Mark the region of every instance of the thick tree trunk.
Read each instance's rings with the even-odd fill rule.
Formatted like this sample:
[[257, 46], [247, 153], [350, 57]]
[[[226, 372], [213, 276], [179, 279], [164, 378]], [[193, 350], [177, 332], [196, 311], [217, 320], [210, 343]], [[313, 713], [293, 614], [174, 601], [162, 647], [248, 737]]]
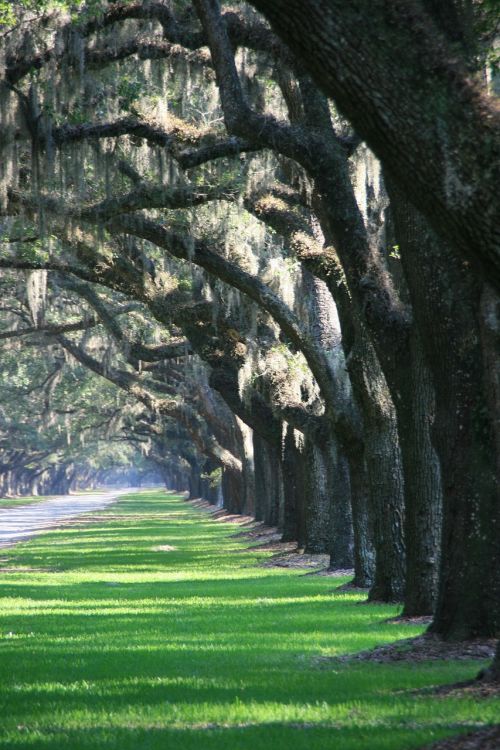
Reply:
[[[350, 568], [353, 564], [353, 528], [351, 502], [351, 489], [349, 473], [349, 464], [344, 453], [345, 435], [336, 428], [341, 414], [346, 421], [353, 418], [354, 409], [352, 401], [352, 393], [346, 369], [339, 318], [333, 297], [325, 282], [303, 269], [303, 285], [310, 330], [315, 341], [326, 352], [328, 364], [336, 383], [335, 403], [329, 406], [335, 409], [335, 414], [329, 414], [331, 422], [330, 435], [320, 449], [325, 455], [326, 480], [330, 486], [325, 491], [330, 494], [330, 565], [331, 569]], [[314, 515], [310, 510], [308, 515], [310, 525]], [[315, 543], [308, 540], [307, 547]], [[320, 490], [318, 501], [322, 503]]]
[[283, 518], [283, 507], [284, 501], [283, 482], [280, 447], [269, 443], [254, 432], [253, 437], [255, 472], [255, 518], [269, 526], [279, 526]]
[[305, 480], [306, 494], [306, 528], [305, 551], [311, 554], [329, 554], [332, 566], [336, 568], [351, 568], [353, 563], [352, 517], [350, 503], [350, 486], [347, 465], [343, 457], [339, 457], [335, 440], [331, 437], [320, 444], [306, 434], [305, 438], [306, 474]]
[[30, 478], [30, 489], [29, 491], [30, 495], [34, 496], [38, 496], [39, 492], [39, 476], [40, 475], [36, 474]]
[[193, 463], [190, 467], [189, 478], [189, 499], [196, 499], [202, 497], [201, 475], [201, 471], [200, 467], [197, 463]]
[[51, 485], [51, 494], [65, 495], [69, 493], [71, 481], [71, 477], [68, 477], [68, 467], [64, 465], [65, 466], [59, 466], [55, 471]]
[[300, 438], [301, 444], [297, 446], [297, 436], [294, 429], [288, 425], [284, 443], [283, 458], [284, 513], [283, 533], [282, 542], [296, 541], [299, 548], [302, 548], [305, 544], [306, 533], [305, 528], [305, 479], [308, 469], [304, 454], [303, 437]]
[[305, 552], [311, 554], [329, 554], [331, 549], [332, 503], [332, 495], [333, 483], [332, 479], [334, 458], [330, 445], [320, 446], [306, 435], [305, 442], [305, 453], [307, 460], [306, 493], [306, 529]]
[[[346, 154], [339, 146], [328, 116], [322, 116], [324, 145], [322, 160], [310, 169], [321, 197], [316, 204], [326, 242], [336, 249], [342, 268], [340, 274], [335, 261], [325, 278], [332, 295], [336, 300], [343, 331], [352, 330], [353, 343], [347, 357], [355, 404], [359, 405], [363, 416], [366, 463], [369, 477], [372, 521], [376, 554], [376, 569], [370, 597], [387, 601], [401, 601], [404, 592], [405, 562], [402, 521], [405, 507], [403, 471], [394, 404], [398, 403], [400, 381], [397, 376], [399, 366], [408, 367], [408, 345], [410, 325], [408, 312], [399, 299], [381, 260], [377, 237], [370, 235], [354, 193]], [[304, 86], [304, 91], [316, 110], [325, 110], [325, 103], [310, 86]], [[382, 206], [365, 206], [377, 217]]]
[[182, 484], [181, 476], [179, 472], [174, 469], [171, 473], [172, 488], [174, 491], [181, 492], [183, 491]]
[[489, 342], [481, 338], [481, 284], [472, 278], [466, 265], [460, 262], [433, 233], [415, 209], [399, 195], [394, 195], [393, 205], [401, 256], [427, 361], [433, 377], [436, 395], [436, 416], [433, 432], [433, 440], [440, 460], [443, 491], [443, 526], [439, 598], [432, 630], [450, 640], [497, 635], [500, 629], [500, 516], [498, 461], [495, 442], [495, 422], [499, 413], [487, 396], [491, 386], [484, 357], [490, 362], [493, 352], [488, 349]]
[[[327, 130], [324, 137], [332, 139], [326, 156], [330, 161], [330, 169], [323, 168], [316, 176], [316, 181], [324, 196], [321, 205], [322, 221], [338, 252], [352, 296], [351, 310], [346, 313], [353, 317], [357, 336], [365, 350], [367, 375], [365, 391], [372, 391], [369, 399], [364, 392], [361, 400], [367, 440], [383, 440], [388, 451], [375, 446], [367, 453], [369, 472], [374, 450], [386, 464], [386, 474], [392, 471], [402, 472], [399, 491], [404, 490], [404, 499], [395, 505], [396, 516], [402, 512], [412, 545], [408, 569], [402, 559], [401, 570], [408, 570], [408, 580], [418, 587], [418, 592], [408, 592], [408, 611], [414, 614], [429, 614], [433, 612], [436, 594], [437, 534], [428, 537], [429, 527], [417, 521], [438, 505], [440, 495], [437, 462], [429, 459], [432, 452], [429, 434], [428, 411], [432, 404], [431, 386], [415, 381], [415, 368], [423, 369], [410, 309], [403, 302], [386, 268], [384, 253], [387, 236], [380, 233], [380, 219], [387, 203], [386, 193], [372, 175], [372, 158], [368, 152], [361, 155], [358, 165], [371, 191], [365, 187], [365, 196], [356, 194], [350, 177], [346, 156], [335, 147], [333, 132]], [[397, 585], [394, 591], [384, 593], [388, 581], [387, 572], [381, 577], [375, 577], [374, 597], [400, 598], [407, 585]], [[384, 385], [382, 390], [370, 376], [380, 370]], [[381, 418], [384, 412], [389, 430], [375, 437], [382, 425]], [[399, 447], [392, 466], [390, 442]], [[379, 469], [374, 465], [371, 474], [375, 483]], [[370, 343], [365, 346], [364, 341], [369, 335]], [[390, 427], [390, 419], [397, 421]]]
[[247, 515], [253, 515], [255, 511], [255, 472], [252, 431], [239, 417], [234, 417], [237, 429], [239, 454], [242, 461], [242, 470], [244, 486], [244, 490], [243, 513]]
[[373, 543], [373, 532], [369, 513], [370, 495], [367, 471], [364, 454], [357, 451], [347, 452], [350, 468], [350, 474], [354, 547], [354, 572], [353, 587], [368, 588], [372, 586], [375, 573], [375, 551]]
[[243, 477], [241, 472], [234, 472], [224, 468], [222, 477], [223, 508], [232, 514], [239, 514], [243, 513], [245, 497], [245, 487]]
[[495, 448], [497, 459], [497, 476], [500, 482], [500, 298], [496, 291], [486, 283], [482, 289], [480, 323], [486, 388], [489, 405], [492, 416], [492, 424], [494, 432]]
[[162, 480], [167, 490], [174, 490], [174, 485], [171, 471], [161, 464], [157, 464], [157, 467]]
[[370, 512], [375, 552], [375, 569], [372, 587], [369, 596], [370, 600], [391, 601], [402, 601], [404, 594], [405, 570], [405, 548], [403, 536], [404, 510], [404, 492], [400, 450], [394, 408], [374, 350], [366, 335], [361, 332], [362, 344], [358, 341], [350, 358], [349, 369], [354, 392], [362, 406], [365, 431], [366, 458], [370, 491]]
[[431, 428], [434, 421], [435, 407], [434, 389], [428, 368], [424, 362], [419, 336], [413, 331], [411, 337], [411, 371], [401, 369], [399, 377], [401, 400], [397, 407], [398, 427], [405, 481], [405, 522], [406, 574], [404, 608], [403, 614], [407, 616], [430, 615], [434, 613], [437, 599], [442, 512], [442, 493], [439, 463], [431, 441]]
[[[215, 481], [204, 477], [201, 481], [201, 496], [208, 502], [213, 505], [217, 505], [220, 497], [220, 491], [221, 481]], [[208, 459], [205, 463], [204, 468], [204, 475], [207, 476], [211, 474], [215, 469], [219, 468], [213, 460]]]
[[331, 570], [346, 569], [353, 568], [354, 561], [353, 517], [351, 503], [351, 486], [349, 472], [349, 467], [346, 457], [337, 449], [333, 451], [334, 466], [333, 485], [332, 489], [333, 499], [331, 515], [330, 562], [329, 566]]
[[497, 197], [500, 180], [500, 112], [481, 85], [479, 76], [472, 76], [460, 58], [456, 41], [448, 39], [426, 2], [396, 3], [391, 0], [269, 0], [252, 0], [252, 4], [266, 15], [276, 31], [311, 72], [317, 84], [330, 96], [394, 177], [399, 185], [426, 216], [440, 237], [451, 244], [455, 252], [463, 252], [471, 263], [479, 265], [498, 290], [500, 286], [500, 204]]

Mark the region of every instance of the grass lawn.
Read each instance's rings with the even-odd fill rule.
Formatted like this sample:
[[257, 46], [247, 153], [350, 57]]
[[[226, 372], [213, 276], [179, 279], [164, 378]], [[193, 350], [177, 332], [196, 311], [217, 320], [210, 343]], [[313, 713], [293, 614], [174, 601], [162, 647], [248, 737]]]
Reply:
[[[479, 662], [452, 662], [382, 665], [364, 662], [352, 665], [318, 662], [317, 657], [353, 652], [421, 632], [421, 628], [383, 623], [398, 612], [395, 606], [361, 605], [359, 594], [334, 591], [342, 581], [293, 570], [258, 567], [258, 562], [269, 553], [246, 549], [248, 542], [234, 537], [237, 526], [214, 521], [179, 498], [156, 491], [121, 497], [118, 504], [102, 512], [102, 523], [83, 524], [48, 533], [0, 553], [11, 570], [0, 575], [0, 748], [107, 749], [251, 750], [265, 748], [272, 750], [408, 750], [449, 734], [499, 720], [500, 701], [414, 695], [415, 688], [467, 679], [477, 673]], [[157, 545], [172, 545], [173, 551], [154, 550]]]

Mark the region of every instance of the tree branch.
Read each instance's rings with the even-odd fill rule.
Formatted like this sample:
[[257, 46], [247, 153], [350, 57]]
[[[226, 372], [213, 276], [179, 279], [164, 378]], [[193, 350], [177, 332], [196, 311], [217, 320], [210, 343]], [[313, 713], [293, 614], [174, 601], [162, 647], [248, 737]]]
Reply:
[[137, 382], [137, 378], [126, 371], [107, 368], [67, 338], [60, 335], [57, 339], [66, 350], [86, 367], [102, 377], [110, 381], [142, 403], [149, 411], [171, 417], [178, 420], [188, 431], [193, 440], [203, 453], [211, 456], [221, 464], [232, 471], [241, 472], [242, 468], [241, 460], [236, 457], [229, 451], [219, 444], [217, 440], [211, 435], [204, 433], [200, 421], [192, 411], [183, 406], [175, 400], [158, 399]]
[[113, 232], [125, 232], [147, 240], [163, 248], [176, 257], [193, 262], [227, 283], [243, 292], [271, 315], [291, 341], [304, 355], [319, 385], [326, 402], [331, 408], [335, 402], [335, 385], [325, 356], [303, 329], [297, 317], [277, 295], [257, 277], [251, 275], [209, 248], [207, 244], [201, 241], [189, 242], [188, 239], [140, 216], [124, 216], [107, 223], [107, 227]]

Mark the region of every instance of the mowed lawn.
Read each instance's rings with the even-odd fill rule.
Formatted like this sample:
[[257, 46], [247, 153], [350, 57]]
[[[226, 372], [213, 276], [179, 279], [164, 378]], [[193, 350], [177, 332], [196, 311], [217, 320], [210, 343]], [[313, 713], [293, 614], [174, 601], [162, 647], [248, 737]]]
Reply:
[[[102, 521], [65, 527], [1, 553], [0, 651], [0, 748], [109, 749], [269, 749], [406, 750], [455, 732], [498, 720], [500, 701], [415, 694], [415, 689], [473, 677], [481, 662], [459, 662], [380, 665], [371, 663], [343, 664], [317, 658], [354, 652], [421, 632], [419, 628], [383, 622], [398, 612], [395, 606], [362, 605], [360, 594], [335, 591], [345, 580], [259, 565], [269, 553], [251, 550], [235, 525], [219, 522], [175, 496], [158, 491], [127, 496], [101, 513]], [[156, 549], [163, 544], [176, 549]]]

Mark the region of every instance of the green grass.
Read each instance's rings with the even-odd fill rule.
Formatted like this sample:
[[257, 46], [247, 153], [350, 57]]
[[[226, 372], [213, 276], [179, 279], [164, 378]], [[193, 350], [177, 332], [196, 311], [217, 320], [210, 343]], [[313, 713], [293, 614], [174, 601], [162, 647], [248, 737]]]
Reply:
[[[383, 622], [398, 611], [393, 606], [362, 605], [358, 594], [335, 591], [341, 580], [257, 565], [268, 553], [245, 549], [248, 543], [234, 536], [237, 526], [216, 522], [181, 499], [158, 491], [122, 497], [118, 504], [102, 512], [102, 523], [67, 528], [44, 535], [2, 553], [13, 572], [1, 573], [0, 636], [0, 748], [114, 749], [249, 750], [268, 748], [274, 750], [407, 750], [449, 734], [498, 720], [500, 701], [414, 695], [414, 689], [466, 679], [477, 673], [479, 662], [377, 665], [365, 663], [353, 665], [317, 661], [317, 657], [353, 652], [420, 632], [420, 628]], [[173, 544], [175, 551], [154, 551], [155, 545]]]

